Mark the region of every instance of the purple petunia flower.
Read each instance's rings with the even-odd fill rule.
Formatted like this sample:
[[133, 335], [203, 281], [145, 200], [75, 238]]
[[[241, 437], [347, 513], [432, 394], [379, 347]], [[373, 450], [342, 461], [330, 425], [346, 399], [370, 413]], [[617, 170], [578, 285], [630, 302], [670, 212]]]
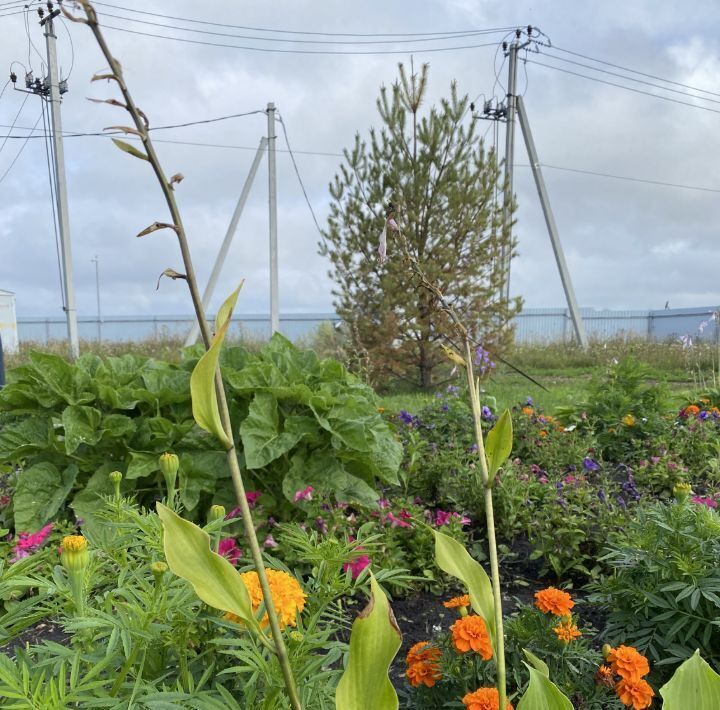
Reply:
[[411, 425], [413, 422], [413, 417], [410, 413], [405, 410], [400, 410], [398, 417], [401, 421], [407, 425]]
[[583, 461], [583, 468], [587, 471], [596, 471], [600, 469], [599, 464], [595, 462], [591, 457], [585, 457]]

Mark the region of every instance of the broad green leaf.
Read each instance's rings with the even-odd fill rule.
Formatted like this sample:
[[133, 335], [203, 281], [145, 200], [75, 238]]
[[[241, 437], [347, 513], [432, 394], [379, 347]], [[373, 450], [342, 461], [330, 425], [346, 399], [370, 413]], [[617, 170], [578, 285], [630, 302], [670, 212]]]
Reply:
[[112, 138], [112, 142], [119, 148], [123, 151], [133, 156], [147, 161], [148, 157], [147, 155], [130, 144], [124, 141], [118, 139]]
[[35, 415], [10, 423], [3, 424], [0, 428], [0, 460], [13, 463], [30, 454], [42, 452], [51, 447], [54, 436], [49, 418]]
[[371, 598], [367, 606], [353, 623], [350, 640], [350, 646], [347, 666], [338, 684], [336, 692], [336, 710], [397, 710], [399, 703], [397, 695], [388, 677], [388, 671], [391, 663], [400, 648], [402, 637], [387, 599], [371, 572], [370, 576], [371, 590]]
[[68, 455], [72, 454], [83, 444], [92, 446], [98, 442], [103, 434], [99, 426], [102, 416], [100, 411], [92, 407], [80, 405], [70, 405], [63, 410], [61, 418], [65, 434], [65, 450]]
[[280, 420], [277, 400], [270, 393], [257, 392], [250, 405], [248, 415], [239, 428], [247, 467], [252, 470], [264, 467], [292, 449], [304, 435], [303, 425], [308, 427], [311, 434], [316, 430], [311, 419], [303, 417], [296, 417], [286, 420], [284, 430], [280, 431]]
[[496, 638], [495, 613], [494, 598], [490, 579], [480, 564], [472, 558], [463, 545], [446, 534], [431, 528], [435, 538], [435, 561], [442, 570], [463, 582], [470, 596], [473, 610], [484, 619], [494, 647]]
[[157, 503], [157, 511], [164, 528], [164, 547], [167, 563], [174, 574], [190, 582], [199, 598], [213, 608], [235, 614], [248, 625], [259, 628], [253, 615], [251, 602], [248, 591], [235, 567], [225, 558], [212, 551], [210, 536], [196, 525], [182, 518], [161, 503]]
[[30, 359], [34, 370], [39, 380], [46, 385], [48, 390], [68, 404], [85, 404], [93, 401], [95, 394], [90, 391], [92, 384], [91, 378], [85, 371], [75, 368], [61, 357], [47, 353], [31, 352]]
[[717, 710], [720, 706], [720, 677], [700, 655], [698, 649], [694, 654], [677, 668], [672, 677], [659, 691], [663, 699], [663, 710]]
[[39, 529], [55, 515], [65, 501], [74, 483], [78, 473], [78, 468], [73, 465], [69, 466], [61, 473], [56, 466], [48, 462], [40, 462], [23, 471], [18, 478], [18, 482], [13, 499], [16, 530], [20, 532], [33, 532]]
[[[214, 493], [217, 483], [217, 477], [213, 468], [209, 468], [202, 465], [202, 459], [186, 454], [180, 454], [180, 499], [186, 510], [193, 511], [197, 506], [202, 492]], [[224, 461], [223, 469], [228, 469], [227, 465]], [[222, 453], [222, 458], [226, 460], [226, 455]]]
[[231, 321], [232, 312], [239, 294], [242, 284], [225, 300], [218, 313], [218, 321], [222, 314], [225, 321], [216, 325], [216, 333], [210, 348], [200, 359], [193, 370], [190, 380], [190, 385], [193, 415], [198, 425], [215, 436], [227, 451], [232, 444], [223, 428], [218, 408], [217, 395], [215, 387], [215, 377], [220, 350]]
[[536, 656], [531, 652], [526, 649], [523, 649], [523, 652], [526, 657], [528, 661], [535, 669], [539, 671], [547, 678], [549, 678], [549, 668], [546, 663]]
[[528, 687], [517, 705], [516, 710], [573, 710], [573, 704], [545, 674], [543, 670], [539, 670], [528, 663], [524, 663], [531, 673]]
[[[84, 520], [83, 528], [92, 530], [93, 534], [105, 537], [115, 534], [116, 529], [96, 517], [97, 512], [104, 509], [107, 505], [102, 497], [112, 495], [114, 488], [109, 478], [109, 473], [118, 468], [118, 462], [108, 461], [100, 466], [87, 481], [82, 489], [76, 493], [70, 504], [76, 517]], [[121, 490], [124, 494], [134, 487], [134, 482], [125, 477], [121, 483]]]
[[158, 454], [146, 452], [130, 452], [130, 461], [124, 478], [131, 480], [148, 476], [159, 470], [159, 459]]
[[511, 416], [509, 410], [506, 409], [488, 434], [485, 444], [485, 450], [489, 472], [491, 479], [508, 458], [512, 450], [512, 445], [513, 433]]

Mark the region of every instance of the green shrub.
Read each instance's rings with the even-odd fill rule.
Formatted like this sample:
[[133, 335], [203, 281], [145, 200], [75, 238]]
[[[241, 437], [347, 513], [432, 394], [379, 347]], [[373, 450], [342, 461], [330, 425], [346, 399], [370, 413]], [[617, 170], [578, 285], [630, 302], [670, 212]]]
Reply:
[[689, 657], [698, 649], [703, 657], [716, 666], [720, 663], [720, 633], [718, 618], [720, 614], [720, 520], [714, 510], [702, 505], [687, 501], [680, 503], [656, 504], [638, 509], [637, 516], [627, 522], [623, 530], [612, 535], [604, 561], [613, 571], [592, 587], [592, 600], [606, 607], [610, 614], [605, 634], [610, 642], [630, 643], [646, 653], [655, 664], [655, 680], [669, 678], [674, 667]]

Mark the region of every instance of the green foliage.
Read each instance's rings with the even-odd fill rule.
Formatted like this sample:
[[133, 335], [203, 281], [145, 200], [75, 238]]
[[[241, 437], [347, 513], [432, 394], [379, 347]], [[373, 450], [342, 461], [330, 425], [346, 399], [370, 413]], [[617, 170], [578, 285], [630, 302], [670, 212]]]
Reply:
[[[35, 530], [69, 502], [78, 516], [89, 519], [102, 504], [100, 495], [112, 492], [106, 474], [117, 469], [124, 473], [123, 492], [135, 491], [141, 501], [150, 504], [154, 496], [164, 493], [157, 457], [167, 450], [180, 455], [180, 502], [192, 516], [212, 502], [232, 504], [225, 453], [213, 436], [201, 430], [193, 421], [190, 394], [190, 374], [197, 361], [197, 349], [186, 351], [186, 359], [177, 365], [129, 355], [104, 359], [85, 354], [73, 366], [56, 356], [35, 352], [28, 363], [9, 372], [9, 383], [0, 393], [0, 464], [19, 465], [23, 469], [17, 480], [14, 512], [18, 529]], [[374, 393], [335, 361], [318, 359], [313, 353], [300, 351], [279, 334], [262, 350], [255, 355], [241, 348], [229, 348], [219, 356], [230, 402], [233, 431], [238, 432], [245, 465], [275, 503], [288, 509], [295, 492], [310, 485], [323, 494], [335, 494], [339, 499], [369, 504], [375, 501], [374, 480], [395, 483], [403, 449], [377, 411]]]
[[494, 350], [511, 335], [504, 325], [520, 307], [517, 299], [510, 302], [497, 299], [504, 276], [500, 255], [504, 247], [511, 249], [509, 234], [502, 229], [502, 211], [494, 208], [494, 192], [502, 180], [495, 151], [486, 151], [476, 125], [464, 121], [471, 100], [458, 94], [455, 84], [450, 86], [450, 95], [425, 112], [420, 110], [425, 81], [412, 89], [401, 66], [401, 80], [389, 88], [381, 88], [378, 104], [380, 128], [371, 130], [368, 141], [357, 135], [330, 187], [331, 200], [329, 221], [319, 250], [329, 257], [336, 286], [336, 310], [344, 321], [353, 325], [348, 334], [355, 352], [367, 354], [373, 382], [399, 377], [427, 389], [432, 384], [433, 372], [446, 360], [439, 346], [448, 325], [445, 311], [433, 308], [428, 294], [408, 288], [408, 273], [397, 234], [388, 229], [387, 260], [379, 265], [375, 256], [389, 201], [398, 207], [397, 217], [410, 251], [418, 257], [429, 280], [439, 286], [457, 313], [472, 313], [471, 332]]
[[704, 658], [714, 664], [720, 663], [720, 571], [716, 562], [720, 556], [720, 519], [715, 511], [688, 501], [684, 503], [656, 504], [640, 509], [635, 517], [629, 520], [623, 530], [611, 536], [604, 562], [612, 569], [612, 573], [593, 585], [593, 600], [607, 607], [610, 614], [605, 633], [610, 642], [630, 643], [645, 653], [655, 664], [653, 669], [654, 677], [659, 680], [668, 678], [672, 669], [699, 649]]
[[370, 707], [379, 710], [398, 710], [398, 697], [388, 677], [389, 667], [401, 644], [401, 634], [385, 594], [371, 575], [371, 599], [366, 608], [353, 623], [347, 667], [338, 684], [336, 695], [336, 709], [341, 710], [365, 710]]
[[512, 450], [513, 444], [513, 433], [512, 420], [509, 411], [505, 410], [493, 427], [488, 433], [485, 443], [485, 447], [489, 476], [493, 477], [508, 458]]
[[697, 649], [694, 654], [679, 666], [671, 679], [660, 689], [660, 693], [664, 701], [663, 710], [683, 710], [691, 706], [695, 710], [713, 710], [720, 707], [720, 677], [700, 655]]

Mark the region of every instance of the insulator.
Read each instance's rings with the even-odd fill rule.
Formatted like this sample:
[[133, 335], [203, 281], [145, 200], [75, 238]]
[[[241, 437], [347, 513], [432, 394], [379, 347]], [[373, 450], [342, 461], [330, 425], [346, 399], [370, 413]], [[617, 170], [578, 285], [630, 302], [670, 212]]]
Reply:
[[11, 72], [10, 75], [10, 79], [13, 84], [15, 84], [17, 80], [17, 75], [13, 72]]

